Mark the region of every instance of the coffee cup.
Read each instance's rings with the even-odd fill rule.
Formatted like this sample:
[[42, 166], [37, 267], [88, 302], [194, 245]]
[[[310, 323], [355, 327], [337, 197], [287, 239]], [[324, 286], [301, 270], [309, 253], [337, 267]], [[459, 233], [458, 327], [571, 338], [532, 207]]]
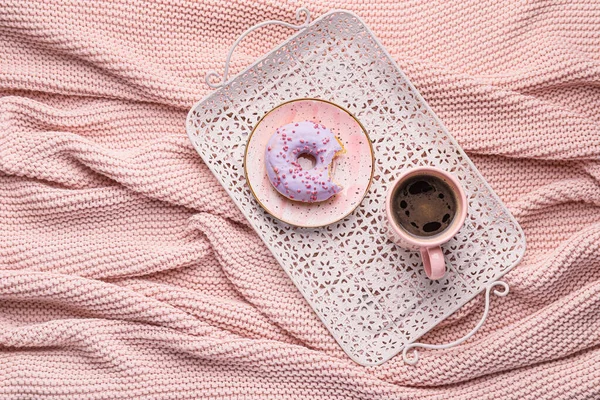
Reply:
[[457, 178], [451, 174], [441, 169], [433, 167], [416, 167], [408, 170], [400, 175], [391, 185], [386, 196], [385, 207], [386, 224], [388, 236], [394, 243], [405, 248], [419, 250], [421, 255], [425, 272], [430, 279], [436, 280], [442, 278], [446, 271], [444, 255], [441, 245], [449, 241], [462, 227], [466, 218], [467, 210], [467, 202], [465, 193]]

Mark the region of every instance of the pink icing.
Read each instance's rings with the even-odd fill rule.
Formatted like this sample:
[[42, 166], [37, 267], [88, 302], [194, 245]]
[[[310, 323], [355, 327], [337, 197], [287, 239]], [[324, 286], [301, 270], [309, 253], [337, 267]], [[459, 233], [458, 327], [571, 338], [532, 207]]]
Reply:
[[[324, 126], [310, 121], [291, 123], [278, 128], [268, 141], [265, 153], [265, 160], [268, 178], [275, 189], [284, 196], [290, 199], [303, 202], [320, 202], [330, 198], [341, 191], [342, 187], [333, 182], [330, 177], [330, 168], [333, 159], [343, 148], [332, 132]], [[312, 155], [316, 161], [315, 167], [305, 171], [298, 162], [298, 157], [303, 154]]]

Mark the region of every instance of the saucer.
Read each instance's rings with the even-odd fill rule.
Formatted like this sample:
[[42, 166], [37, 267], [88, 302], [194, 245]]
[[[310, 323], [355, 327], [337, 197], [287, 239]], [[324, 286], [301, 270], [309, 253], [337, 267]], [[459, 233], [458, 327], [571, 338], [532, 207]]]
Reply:
[[[244, 158], [244, 168], [247, 182], [252, 193], [258, 202], [269, 214], [285, 223], [299, 227], [319, 227], [331, 224], [344, 218], [353, 212], [367, 194], [374, 172], [374, 154], [371, 142], [364, 128], [356, 118], [343, 108], [331, 102], [315, 99], [297, 99], [282, 104], [269, 111], [257, 124], [249, 137]], [[279, 193], [272, 185], [267, 176], [265, 161], [265, 148], [268, 141], [277, 128], [287, 124], [302, 121], [313, 121], [326, 126], [337, 137], [346, 151], [333, 159], [331, 175], [332, 180], [343, 187], [342, 191], [324, 202], [307, 203], [290, 200]]]

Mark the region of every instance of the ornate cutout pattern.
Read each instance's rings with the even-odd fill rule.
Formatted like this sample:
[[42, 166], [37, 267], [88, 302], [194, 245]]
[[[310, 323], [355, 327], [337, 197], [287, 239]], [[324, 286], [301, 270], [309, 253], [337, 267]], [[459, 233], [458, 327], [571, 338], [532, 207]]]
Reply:
[[[520, 260], [525, 250], [525, 237], [520, 227], [408, 80], [362, 22], [355, 15], [345, 12], [333, 12], [318, 19], [192, 108], [188, 116], [187, 129], [194, 146], [298, 288], [347, 354], [360, 365], [378, 365], [400, 352], [479, 293], [492, 285]], [[372, 141], [376, 159], [376, 169], [369, 193], [354, 213], [338, 223], [315, 229], [294, 228], [273, 218], [258, 205], [245, 182], [243, 156], [248, 136], [259, 119], [278, 104], [297, 98], [318, 98], [331, 101], [349, 110], [363, 123]], [[469, 213], [462, 229], [445, 247], [448, 271], [443, 279], [433, 282], [425, 276], [418, 253], [397, 247], [386, 239], [382, 210], [388, 186], [403, 169], [422, 165], [435, 166], [454, 173], [464, 185], [469, 203]]]

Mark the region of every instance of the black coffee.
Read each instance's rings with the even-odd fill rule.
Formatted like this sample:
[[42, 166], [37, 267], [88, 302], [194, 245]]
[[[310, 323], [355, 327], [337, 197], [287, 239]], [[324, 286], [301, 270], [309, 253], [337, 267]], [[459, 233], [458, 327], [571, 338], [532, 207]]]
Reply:
[[409, 233], [416, 236], [433, 236], [442, 232], [451, 224], [456, 212], [456, 199], [454, 193], [445, 181], [432, 175], [419, 175], [407, 179], [394, 193], [391, 201], [392, 213], [397, 224], [404, 228]]

